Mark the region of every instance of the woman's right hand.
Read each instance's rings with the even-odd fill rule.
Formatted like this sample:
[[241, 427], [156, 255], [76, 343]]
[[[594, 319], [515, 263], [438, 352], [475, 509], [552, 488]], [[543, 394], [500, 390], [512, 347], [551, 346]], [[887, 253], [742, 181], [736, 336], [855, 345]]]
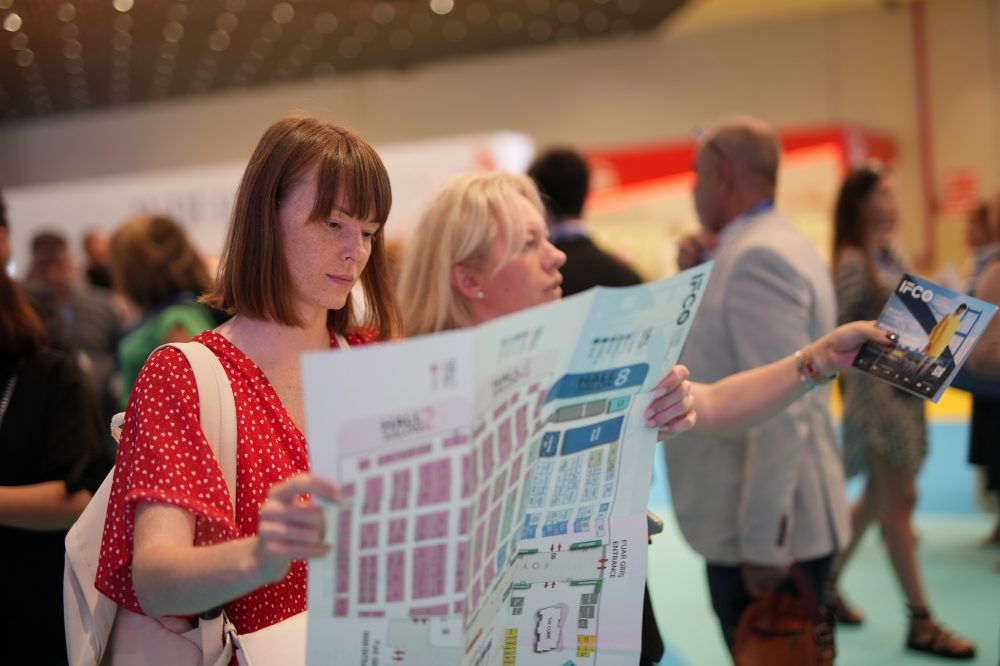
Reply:
[[331, 545], [324, 543], [325, 525], [323, 509], [313, 498], [319, 498], [329, 501], [335, 501], [340, 497], [334, 485], [309, 473], [300, 473], [272, 486], [260, 510], [255, 554], [262, 577], [269, 582], [279, 581], [285, 575], [291, 562], [323, 555], [328, 552]]
[[831, 375], [838, 371], [849, 369], [862, 346], [866, 343], [888, 345], [892, 340], [887, 332], [877, 327], [873, 321], [858, 321], [842, 325], [813, 342], [810, 346], [814, 361], [822, 375]]

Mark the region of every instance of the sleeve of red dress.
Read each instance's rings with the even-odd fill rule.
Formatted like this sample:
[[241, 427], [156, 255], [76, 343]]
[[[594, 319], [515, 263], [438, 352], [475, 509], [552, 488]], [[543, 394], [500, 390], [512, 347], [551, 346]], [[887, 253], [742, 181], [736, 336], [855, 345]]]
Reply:
[[183, 355], [175, 349], [165, 349], [157, 352], [146, 362], [136, 382], [126, 416], [116, 462], [115, 476], [109, 501], [96, 584], [97, 589], [121, 605], [135, 612], [141, 612], [132, 584], [131, 570], [135, 508], [140, 502], [173, 504], [196, 516], [195, 544], [205, 545], [235, 538], [240, 533], [233, 519], [232, 505], [221, 470], [200, 427], [197, 390], [193, 373]]

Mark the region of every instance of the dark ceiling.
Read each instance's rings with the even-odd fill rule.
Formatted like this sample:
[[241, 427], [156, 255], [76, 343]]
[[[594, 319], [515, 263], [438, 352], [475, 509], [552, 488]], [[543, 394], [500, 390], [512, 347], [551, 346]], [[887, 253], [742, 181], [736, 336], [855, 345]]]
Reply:
[[0, 0], [0, 122], [300, 79], [331, 80], [343, 73], [382, 67], [406, 68], [430, 61], [559, 42], [628, 36], [655, 28], [688, 0], [286, 0]]

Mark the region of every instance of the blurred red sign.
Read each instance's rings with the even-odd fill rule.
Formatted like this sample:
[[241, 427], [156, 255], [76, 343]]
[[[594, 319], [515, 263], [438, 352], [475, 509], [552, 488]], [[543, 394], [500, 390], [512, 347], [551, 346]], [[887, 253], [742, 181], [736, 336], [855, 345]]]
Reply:
[[946, 169], [943, 178], [943, 190], [941, 202], [941, 212], [946, 215], [958, 217], [963, 217], [967, 212], [980, 198], [978, 170], [973, 167], [965, 166]]

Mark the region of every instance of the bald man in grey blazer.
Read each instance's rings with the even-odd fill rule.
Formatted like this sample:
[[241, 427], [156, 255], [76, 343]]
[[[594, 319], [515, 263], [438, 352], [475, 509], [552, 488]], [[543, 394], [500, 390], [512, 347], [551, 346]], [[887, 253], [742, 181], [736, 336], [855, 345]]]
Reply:
[[[776, 415], [745, 432], [722, 436], [681, 435], [664, 443], [669, 479], [679, 527], [691, 546], [707, 560], [709, 592], [727, 644], [732, 649], [733, 630], [748, 603], [785, 579], [790, 562], [795, 562], [820, 593], [835, 551], [849, 540], [849, 522], [841, 461], [828, 410], [829, 388], [821, 387]], [[719, 236], [716, 263], [680, 362], [690, 367], [692, 379], [705, 383], [782, 358], [832, 329], [836, 322], [835, 294], [828, 271], [813, 246], [773, 207], [780, 151], [776, 135], [766, 124], [753, 118], [741, 117], [724, 120], [702, 136], [695, 160], [694, 198], [701, 225]]]

